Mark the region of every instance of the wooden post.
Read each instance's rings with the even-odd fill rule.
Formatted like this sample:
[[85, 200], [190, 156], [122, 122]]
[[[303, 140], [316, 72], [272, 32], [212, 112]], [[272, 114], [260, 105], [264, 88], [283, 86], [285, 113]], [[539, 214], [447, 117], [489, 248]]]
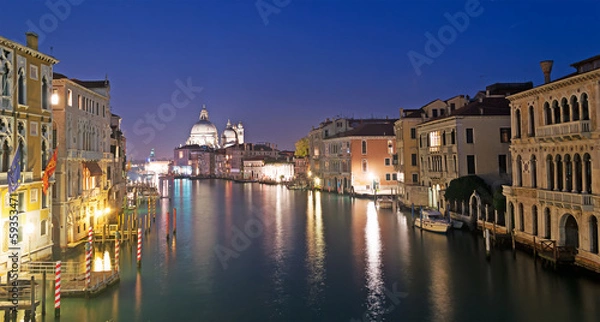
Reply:
[[177, 209], [175, 208], [173, 208], [173, 236], [177, 235], [176, 234], [177, 222]]
[[490, 235], [489, 229], [484, 229], [485, 242], [486, 254], [486, 259], [488, 259], [489, 260], [491, 256]]
[[536, 261], [537, 257], [536, 250], [537, 252], [536, 241], [536, 237], [534, 234], [533, 239], [533, 250], [534, 264]]
[[422, 232], [423, 228], [423, 218], [422, 207], [420, 207], [420, 229]]
[[414, 203], [412, 203], [411, 206], [411, 215], [413, 226], [414, 227], [415, 216], [414, 213]]
[[141, 268], [141, 264], [142, 248], [142, 233], [141, 228], [138, 228], [138, 232], [137, 249], [137, 265], [138, 269]]
[[46, 271], [43, 271], [42, 278], [42, 297], [41, 301], [42, 309], [42, 316], [45, 316], [46, 312], [46, 283], [47, 275]]
[[31, 287], [30, 295], [30, 306], [31, 304], [30, 313], [33, 315], [32, 320], [35, 320], [36, 311], [35, 298], [35, 284], [36, 286], [35, 277], [33, 276], [31, 276], [30, 281], [30, 289]]
[[[486, 229], [489, 216], [489, 207], [486, 203], [485, 208], [485, 220], [483, 222], [483, 230], [485, 231]], [[486, 236], [484, 232], [484, 237]]]

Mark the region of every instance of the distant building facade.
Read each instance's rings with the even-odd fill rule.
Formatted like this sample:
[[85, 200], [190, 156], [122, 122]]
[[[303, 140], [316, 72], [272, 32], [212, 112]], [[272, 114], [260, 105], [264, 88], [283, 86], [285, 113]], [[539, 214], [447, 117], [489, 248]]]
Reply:
[[[88, 228], [91, 224], [94, 230], [101, 230], [111, 215], [118, 212], [122, 206], [121, 194], [109, 195], [110, 190], [122, 189], [122, 149], [118, 149], [119, 156], [115, 163], [115, 155], [111, 154], [112, 142], [113, 130], [111, 126], [113, 116], [110, 109], [110, 85], [108, 80], [92, 81], [83, 81], [76, 79], [70, 79], [61, 74], [55, 73], [53, 83], [55, 99], [52, 108], [58, 131], [58, 165], [56, 173], [57, 189], [54, 197], [55, 229], [55, 243], [64, 249], [70, 244], [86, 237]], [[116, 182], [118, 188], [113, 187]]]

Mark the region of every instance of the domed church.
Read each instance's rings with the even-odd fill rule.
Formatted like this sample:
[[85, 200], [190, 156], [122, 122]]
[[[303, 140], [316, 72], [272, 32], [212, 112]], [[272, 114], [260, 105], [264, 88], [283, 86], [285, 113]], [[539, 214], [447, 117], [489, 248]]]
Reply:
[[236, 125], [232, 125], [229, 120], [222, 135], [220, 145], [219, 140], [218, 131], [216, 127], [209, 119], [209, 115], [205, 105], [203, 105], [199, 119], [192, 127], [190, 134], [190, 136], [186, 142], [186, 145], [196, 145], [209, 147], [215, 149], [222, 147], [224, 148], [238, 144], [244, 143], [244, 129], [242, 123], [240, 122]]

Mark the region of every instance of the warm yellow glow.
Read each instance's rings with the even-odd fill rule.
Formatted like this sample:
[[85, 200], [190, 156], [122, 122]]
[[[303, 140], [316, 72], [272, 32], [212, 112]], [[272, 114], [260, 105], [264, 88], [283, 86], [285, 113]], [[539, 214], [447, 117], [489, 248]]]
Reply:
[[108, 207], [104, 210], [105, 214], [109, 214], [111, 210], [111, 209], [112, 208]]
[[314, 181], [316, 186], [320, 186], [320, 179], [321, 178], [315, 177]]
[[312, 174], [313, 173], [309, 170], [307, 173], [308, 177], [310, 178]]
[[111, 261], [110, 256], [108, 251], [105, 251], [104, 253], [103, 266], [103, 270], [106, 271], [110, 271], [111, 269]]
[[97, 256], [94, 260], [94, 266], [93, 271], [98, 272], [103, 271], [103, 262], [102, 258], [98, 257]]
[[57, 93], [53, 93], [51, 96], [51, 104], [53, 105], [57, 105], [59, 101], [59, 98]]
[[31, 223], [27, 223], [24, 228], [25, 228], [25, 233], [29, 235], [29, 234], [33, 233], [34, 229], [34, 225]]
[[375, 179], [375, 175], [371, 172], [370, 171], [368, 175], [369, 179], [369, 180], [373, 180]]

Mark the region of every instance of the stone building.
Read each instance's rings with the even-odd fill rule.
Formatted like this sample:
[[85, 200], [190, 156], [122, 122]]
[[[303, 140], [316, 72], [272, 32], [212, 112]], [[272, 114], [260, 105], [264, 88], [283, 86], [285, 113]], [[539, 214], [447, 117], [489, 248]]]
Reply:
[[108, 80], [86, 81], [70, 79], [64, 75], [55, 73], [53, 83], [53, 101], [52, 108], [57, 128], [58, 152], [58, 163], [56, 173], [56, 192], [54, 196], [53, 210], [55, 214], [55, 244], [63, 248], [80, 240], [86, 238], [89, 225], [99, 235], [109, 219], [122, 207], [122, 201], [108, 195], [115, 182], [115, 171], [120, 174], [123, 164], [116, 164], [114, 156], [111, 152], [111, 136], [113, 132], [111, 126], [110, 85]]
[[598, 238], [598, 222], [600, 218], [600, 182], [599, 178], [600, 170], [600, 68], [600, 55], [572, 64], [576, 72], [551, 82], [550, 75], [552, 61], [546, 61], [541, 63], [545, 76], [545, 83], [532, 89], [508, 97], [511, 103], [512, 140], [510, 148], [513, 174], [513, 185], [504, 187], [509, 217], [508, 227], [514, 230], [516, 240], [530, 245], [534, 238], [552, 240], [561, 250], [572, 251], [576, 264], [600, 271], [600, 262]]
[[19, 225], [18, 241], [26, 260], [39, 260], [52, 255], [52, 247], [51, 220], [53, 216], [51, 196], [55, 190], [51, 185], [47, 195], [42, 192], [42, 179], [43, 173], [56, 145], [55, 125], [52, 118], [51, 102], [53, 65], [59, 62], [54, 58], [38, 51], [38, 36], [33, 33], [26, 33], [26, 46], [0, 36], [0, 192], [2, 196], [0, 222], [2, 231], [0, 241], [0, 270], [7, 268], [10, 242], [9, 237], [9, 215], [10, 211], [7, 173], [18, 146], [21, 152], [19, 163], [21, 168], [20, 186], [16, 192], [18, 199]]

